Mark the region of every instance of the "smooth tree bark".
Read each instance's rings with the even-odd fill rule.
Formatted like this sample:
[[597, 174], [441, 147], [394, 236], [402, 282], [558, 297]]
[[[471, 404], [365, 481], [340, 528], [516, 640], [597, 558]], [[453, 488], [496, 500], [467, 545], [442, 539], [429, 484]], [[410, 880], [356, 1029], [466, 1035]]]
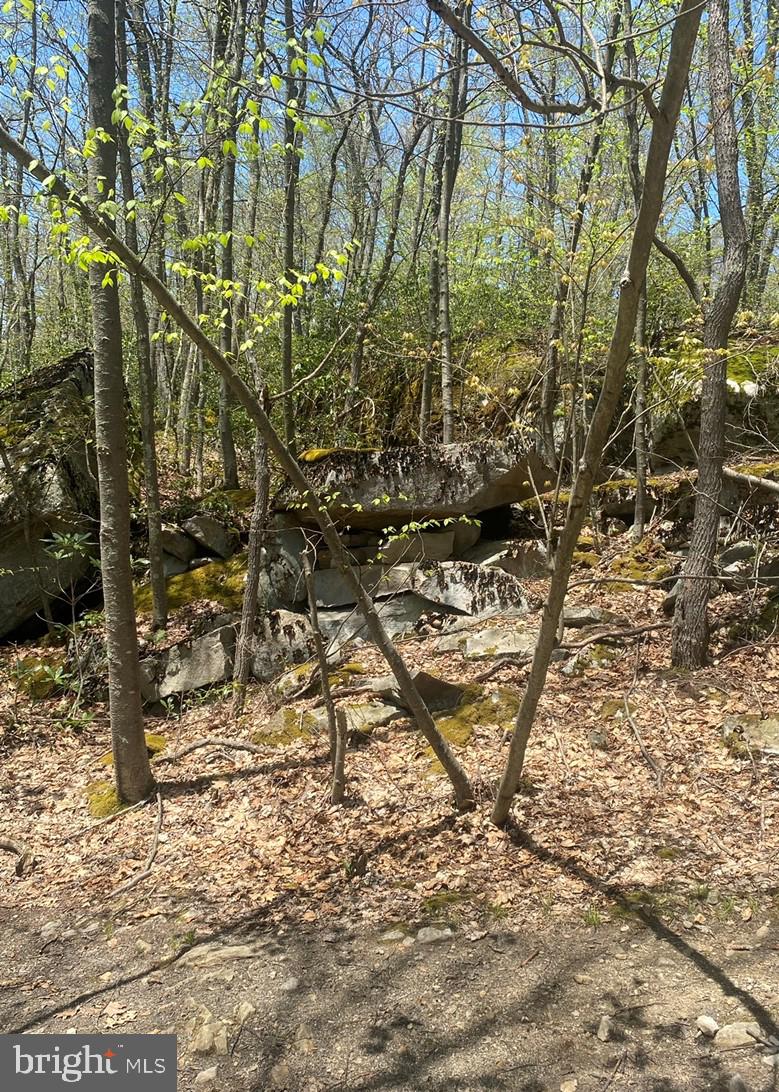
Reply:
[[246, 690], [250, 672], [253, 637], [255, 632], [258, 602], [259, 581], [262, 568], [262, 553], [267, 534], [268, 512], [270, 492], [270, 473], [267, 444], [258, 429], [255, 434], [254, 456], [255, 466], [255, 497], [251, 516], [247, 552], [247, 572], [243, 598], [240, 625], [237, 640], [233, 679], [233, 716], [240, 717], [244, 709]]
[[747, 232], [740, 191], [738, 138], [732, 95], [728, 0], [710, 0], [708, 24], [708, 66], [719, 207], [724, 247], [719, 284], [712, 300], [704, 305], [704, 347], [706, 354], [701, 402], [701, 419], [695, 511], [688, 555], [682, 574], [682, 587], [675, 607], [672, 640], [672, 663], [679, 667], [694, 668], [704, 666], [708, 655], [709, 639], [707, 607], [712, 587], [713, 565], [718, 536], [725, 441], [725, 425], [727, 394], [727, 368], [726, 349], [732, 323], [744, 288], [747, 266]]
[[[155, 629], [165, 629], [167, 622], [167, 593], [163, 559], [161, 512], [155, 434], [155, 387], [153, 375], [149, 322], [143, 287], [138, 277], [133, 276], [130, 283], [131, 303], [136, 335], [136, 349], [138, 368], [147, 526], [149, 572], [152, 597], [152, 624]], [[118, 151], [124, 208], [134, 209], [135, 195], [130, 149], [125, 130], [121, 125], [118, 129]], [[124, 0], [117, 0], [116, 11], [117, 76], [120, 84], [127, 86], [128, 79], [127, 48], [125, 28], [127, 14]], [[125, 216], [125, 239], [133, 251], [138, 249], [137, 215]]]
[[329, 679], [329, 668], [325, 643], [320, 626], [312, 556], [312, 550], [307, 546], [302, 555], [303, 572], [315, 649], [319, 671], [322, 696], [328, 719], [328, 732], [331, 764], [334, 769], [337, 757], [338, 729], [338, 722]]
[[[283, 472], [300, 493], [304, 503], [319, 527], [336, 567], [341, 569], [372, 639], [384, 657], [397, 682], [412, 717], [448, 776], [453, 788], [456, 804], [461, 809], [473, 808], [473, 793], [467, 774], [444, 737], [440, 733], [403, 659], [385, 629], [370, 597], [351, 566], [339, 534], [322, 500], [317, 494], [294, 455], [276, 431], [260, 402], [226, 357], [204, 332], [197, 321], [145, 263], [116, 233], [109, 221], [60, 179], [45, 165], [17, 142], [4, 126], [0, 124], [0, 149], [4, 149], [31, 174], [47, 186], [50, 192], [73, 209], [91, 234], [109, 247], [130, 273], [138, 275], [151, 294], [230, 386], [231, 391], [259, 430]], [[135, 667], [137, 673], [137, 641]]]
[[552, 579], [543, 611], [539, 635], [530, 672], [517, 719], [508, 757], [492, 812], [493, 822], [498, 826], [506, 823], [521, 778], [527, 746], [544, 686], [568, 584], [573, 555], [587, 512], [595, 475], [598, 470], [615, 410], [622, 392], [648, 260], [662, 207], [669, 156], [680, 111], [684, 89], [698, 32], [702, 10], [698, 0], [682, 0], [673, 29], [668, 62], [660, 100], [655, 114], [645, 167], [641, 203], [635, 224], [625, 272], [621, 280], [617, 315], [605, 367], [601, 393], [588, 430], [585, 446], [572, 487], [566, 520], [560, 536]]
[[[232, 149], [236, 146], [240, 81], [244, 60], [246, 33], [246, 0], [239, 0], [232, 8], [232, 27], [229, 77], [225, 80], [224, 91], [226, 122], [223, 135], [223, 145], [226, 149], [222, 171], [222, 216], [221, 221], [222, 242], [221, 279], [228, 286], [234, 279], [234, 235], [236, 172], [236, 153]], [[231, 415], [231, 396], [227, 384], [222, 380], [220, 384], [218, 411], [218, 423], [223, 470], [224, 488], [236, 490], [239, 486], [238, 470]], [[220, 329], [220, 349], [229, 359], [234, 352], [234, 305], [232, 297], [223, 304], [224, 313]], [[229, 21], [229, 5], [222, 4], [222, 17]]]
[[[468, 43], [462, 38], [453, 33], [454, 47], [451, 54], [451, 68], [448, 93], [448, 115], [443, 134], [443, 172], [437, 230], [438, 234], [437, 245], [437, 324], [441, 377], [442, 425], [442, 441], [446, 444], [454, 441], [454, 387], [450, 301], [450, 233], [453, 197], [461, 159], [463, 120], [467, 104], [468, 84]], [[467, 26], [470, 19], [471, 4], [461, 3], [457, 14]]]
[[[283, 234], [283, 266], [290, 291], [297, 280], [295, 269], [295, 252], [297, 201], [300, 172], [300, 138], [296, 124], [296, 112], [299, 106], [302, 89], [293, 69], [297, 54], [295, 48], [295, 20], [292, 0], [284, 0], [285, 33], [287, 41], [285, 85], [284, 146], [284, 197], [282, 230]], [[287, 390], [293, 383], [293, 305], [288, 303], [283, 307], [281, 322], [281, 381], [283, 389]], [[296, 444], [295, 407], [291, 397], [285, 397], [282, 407], [285, 443], [294, 455]]]
[[[105, 634], [109, 674], [109, 710], [117, 795], [122, 802], [133, 803], [148, 796], [154, 786], [143, 729], [138, 648], [130, 560], [130, 516], [125, 397], [122, 358], [122, 328], [118, 286], [119, 266], [110, 258], [104, 263], [92, 260], [89, 267], [93, 328], [96, 448], [100, 505], [100, 551], [105, 617]], [[88, 93], [90, 125], [113, 135], [113, 89], [116, 85], [114, 0], [90, 0], [88, 8]], [[116, 175], [116, 140], [96, 141], [88, 162], [90, 193], [95, 205], [115, 201]]]

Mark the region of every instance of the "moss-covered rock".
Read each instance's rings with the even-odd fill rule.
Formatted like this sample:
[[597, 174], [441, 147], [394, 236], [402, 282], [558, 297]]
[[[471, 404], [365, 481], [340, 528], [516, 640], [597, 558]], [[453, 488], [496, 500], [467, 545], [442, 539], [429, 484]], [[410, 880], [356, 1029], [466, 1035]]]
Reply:
[[95, 818], [104, 818], [116, 813], [122, 809], [123, 805], [119, 798], [114, 784], [107, 781], [96, 781], [87, 786], [86, 793], [88, 808], [90, 815]]
[[[511, 730], [521, 701], [518, 693], [505, 687], [500, 687], [487, 693], [482, 686], [475, 684], [466, 688], [462, 701], [454, 712], [434, 718], [438, 729], [447, 741], [459, 747], [467, 746], [476, 728], [485, 725], [496, 725], [503, 730]], [[428, 747], [426, 751], [435, 770], [440, 772], [443, 768], [433, 754], [432, 748]]]
[[[247, 564], [246, 554], [239, 554], [225, 561], [217, 560], [190, 571], [169, 578], [167, 582], [168, 606], [171, 611], [202, 600], [214, 601], [230, 612], [239, 612], [242, 604]], [[151, 587], [145, 585], [136, 589], [135, 596], [136, 611], [147, 614], [152, 608]]]
[[273, 714], [267, 723], [256, 731], [252, 738], [256, 744], [271, 746], [282, 746], [303, 738], [307, 738], [317, 733], [321, 724], [317, 716], [310, 712], [287, 707], [279, 710]]
[[614, 559], [610, 565], [611, 572], [619, 576], [625, 576], [628, 580], [659, 581], [673, 572], [673, 565], [664, 545], [650, 536], [645, 536], [642, 540]]

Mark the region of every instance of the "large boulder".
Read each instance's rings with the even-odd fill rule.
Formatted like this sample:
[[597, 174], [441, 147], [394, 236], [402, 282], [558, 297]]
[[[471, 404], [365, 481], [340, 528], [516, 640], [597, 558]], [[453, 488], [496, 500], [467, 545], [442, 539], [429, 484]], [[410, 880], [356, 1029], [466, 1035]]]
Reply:
[[[38, 369], [21, 382], [0, 391], [0, 613], [0, 638], [43, 610], [44, 599], [57, 597], [87, 574], [97, 550], [98, 493], [89, 440], [93, 430], [92, 417], [93, 374], [91, 353], [84, 349], [50, 367]], [[53, 548], [48, 542], [55, 536], [79, 536], [63, 538]]]
[[[215, 616], [209, 621], [207, 630], [141, 660], [141, 689], [144, 702], [156, 702], [173, 695], [179, 695], [207, 686], [229, 681], [232, 677], [240, 615], [232, 613]], [[258, 617], [251, 649], [250, 671], [252, 676], [263, 683], [269, 681], [291, 666], [306, 661], [315, 654], [313, 635], [307, 616], [282, 610], [268, 612]]]
[[156, 702], [173, 695], [180, 694], [228, 680], [232, 675], [236, 637], [236, 625], [233, 615], [222, 615], [213, 620], [211, 629], [195, 639], [178, 643], [160, 653], [141, 660], [141, 691], [145, 702]]
[[[380, 450], [335, 450], [309, 452], [300, 457], [303, 469], [325, 502], [332, 517], [342, 525], [366, 529], [400, 528], [408, 523], [478, 515], [488, 510], [516, 503], [534, 496], [533, 481], [539, 493], [549, 486], [552, 477], [534, 453], [526, 449], [518, 438], [505, 441], [488, 440], [465, 444], [434, 445]], [[287, 482], [274, 497], [274, 510], [292, 513], [304, 523], [311, 523], [310, 513], [301, 507], [298, 493]]]

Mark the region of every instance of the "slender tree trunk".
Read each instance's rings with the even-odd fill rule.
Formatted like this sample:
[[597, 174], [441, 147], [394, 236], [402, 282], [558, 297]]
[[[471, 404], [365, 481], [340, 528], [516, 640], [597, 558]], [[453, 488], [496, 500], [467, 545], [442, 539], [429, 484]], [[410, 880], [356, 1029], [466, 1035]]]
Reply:
[[707, 660], [709, 639], [707, 607], [712, 585], [706, 578], [713, 575], [713, 562], [718, 538], [727, 392], [727, 361], [725, 352], [733, 319], [744, 287], [748, 256], [747, 233], [740, 193], [738, 139], [732, 97], [728, 0], [711, 0], [709, 5], [708, 38], [709, 44], [708, 63], [719, 204], [724, 246], [720, 283], [712, 301], [704, 308], [704, 344], [706, 359], [701, 402], [701, 420], [696, 504], [688, 556], [683, 572], [682, 589], [676, 603], [673, 628], [672, 661], [675, 666], [691, 668], [703, 666]]
[[303, 569], [311, 624], [320, 676], [322, 695], [328, 719], [329, 746], [331, 765], [335, 766], [337, 756], [338, 730], [336, 711], [329, 682], [329, 668], [326, 650], [319, 622], [319, 618], [311, 550], [307, 547], [302, 555]]
[[432, 191], [430, 204], [431, 234], [431, 246], [428, 271], [428, 348], [423, 370], [420, 404], [419, 432], [421, 442], [426, 442], [428, 438], [432, 401], [432, 395], [435, 364], [439, 358], [438, 325], [439, 279], [440, 266], [439, 259], [439, 222], [443, 184], [443, 171], [445, 148], [445, 130], [438, 137], [433, 165]]
[[636, 386], [634, 403], [635, 411], [634, 439], [636, 474], [636, 489], [633, 532], [634, 539], [639, 540], [643, 537], [647, 518], [647, 480], [649, 467], [647, 406], [648, 360], [647, 341], [647, 287], [645, 282], [641, 290], [636, 327]]
[[522, 773], [526, 749], [545, 682], [569, 579], [573, 555], [586, 514], [594, 480], [622, 390], [636, 319], [639, 301], [653, 239], [662, 207], [668, 161], [701, 17], [701, 8], [697, 0], [682, 0], [673, 30], [668, 65], [647, 156], [641, 205], [634, 229], [626, 270], [621, 282], [617, 316], [605, 368], [602, 390], [589, 428], [585, 449], [573, 483], [566, 521], [559, 540], [554, 572], [543, 612], [539, 635], [529, 676], [518, 715], [507, 761], [492, 813], [493, 823], [505, 825]]
[[240, 626], [236, 649], [233, 683], [233, 715], [237, 717], [243, 714], [246, 689], [250, 671], [252, 642], [256, 627], [259, 581], [262, 568], [262, 551], [266, 539], [270, 485], [270, 476], [267, 445], [258, 430], [255, 435], [255, 498], [251, 517], [247, 553], [247, 573], [243, 599]]
[[[109, 707], [117, 794], [121, 801], [131, 803], [146, 797], [154, 786], [145, 742], [141, 704], [138, 650], [130, 561], [130, 517], [122, 347], [122, 331], [116, 266], [93, 263], [89, 266], [94, 338], [95, 418], [100, 504], [100, 555], [105, 608], [105, 629], [109, 675]], [[111, 119], [114, 106], [112, 95], [116, 82], [114, 0], [88, 0], [88, 80], [90, 124], [109, 133], [116, 132]], [[88, 162], [92, 200], [99, 203], [114, 193], [116, 184], [116, 142], [96, 142], [95, 152]]]
[[[296, 205], [300, 168], [300, 158], [298, 154], [298, 138], [295, 127], [294, 104], [299, 98], [299, 87], [291, 67], [296, 54], [292, 45], [287, 44], [286, 107], [284, 122], [285, 144], [284, 167], [283, 256], [285, 275], [290, 285], [296, 283], [295, 264]], [[293, 306], [288, 304], [283, 307], [281, 333], [281, 376], [282, 388], [287, 391], [293, 384]], [[284, 397], [282, 405], [285, 443], [294, 454], [296, 447], [296, 430], [293, 398]], [[285, 32], [288, 43], [294, 42], [295, 36], [294, 10], [292, 0], [284, 0]]]
[[[227, 121], [224, 140], [235, 145], [237, 134], [238, 95], [245, 50], [246, 26], [246, 0], [241, 0], [233, 6], [233, 21], [231, 68], [231, 78], [225, 90]], [[228, 150], [224, 159], [222, 185], [222, 215], [221, 228], [224, 244], [222, 249], [221, 278], [225, 284], [234, 281], [234, 226], [236, 158], [232, 150]], [[220, 383], [219, 404], [219, 431], [225, 489], [237, 489], [239, 485], [238, 471], [231, 415], [232, 399], [227, 385], [222, 379]], [[220, 330], [220, 349], [228, 358], [234, 353], [234, 296], [223, 304], [225, 312]]]
[[[137, 277], [132, 277], [130, 287], [132, 308], [136, 333], [147, 522], [149, 572], [152, 595], [152, 621], [155, 629], [164, 629], [167, 623], [167, 595], [162, 546], [162, 526], [155, 438], [155, 388], [152, 370], [148, 316], [142, 283]], [[118, 129], [118, 150], [124, 207], [135, 200], [130, 151], [124, 126]], [[118, 0], [116, 7], [117, 73], [119, 82], [127, 87], [128, 75], [125, 25], [127, 18], [125, 0]], [[128, 245], [134, 250], [138, 249], [137, 221], [134, 215], [125, 218], [125, 235]]]
[[[452, 347], [450, 274], [450, 232], [453, 195], [460, 164], [462, 141], [462, 121], [467, 99], [468, 45], [455, 35], [449, 91], [448, 116], [443, 136], [444, 146], [443, 181], [438, 222], [438, 334], [441, 376], [442, 420], [442, 440], [445, 445], [454, 441], [454, 410], [453, 391], [454, 385]], [[471, 4], [459, 4], [459, 13], [468, 25], [470, 21]]]

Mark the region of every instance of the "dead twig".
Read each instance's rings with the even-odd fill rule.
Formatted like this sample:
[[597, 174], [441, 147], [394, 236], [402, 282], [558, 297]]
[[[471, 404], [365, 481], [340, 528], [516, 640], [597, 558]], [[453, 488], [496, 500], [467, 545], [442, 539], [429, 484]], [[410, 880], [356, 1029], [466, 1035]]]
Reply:
[[17, 859], [15, 866], [15, 874], [20, 877], [27, 875], [33, 871], [36, 862], [31, 850], [23, 844], [11, 839], [0, 839], [0, 849], [16, 855]]
[[613, 1084], [627, 1058], [627, 1048], [625, 1048], [620, 1055], [612, 1071], [602, 1089], [601, 1092], [606, 1092]]
[[136, 803], [121, 809], [121, 810], [103, 818], [96, 822], [78, 831], [66, 836], [63, 841], [67, 843], [80, 839], [83, 836], [110, 823], [128, 813], [136, 810], [146, 805], [153, 797], [149, 796]]
[[174, 762], [198, 749], [209, 747], [222, 748], [249, 752], [254, 754], [267, 755], [267, 747], [242, 741], [238, 741], [222, 737], [206, 737], [202, 739], [197, 740], [170, 754], [163, 754], [156, 758], [156, 765]]
[[492, 677], [505, 667], [509, 666], [518, 667], [527, 667], [530, 661], [530, 654], [526, 658], [508, 657], [501, 657], [497, 661], [484, 671], [473, 677], [473, 682], [483, 683]]
[[163, 808], [162, 795], [159, 790], [156, 795], [157, 803], [157, 819], [154, 831], [152, 846], [143, 871], [132, 877], [112, 890], [109, 894], [109, 899], [126, 892], [150, 875], [154, 861], [158, 852], [159, 840], [163, 822]]

